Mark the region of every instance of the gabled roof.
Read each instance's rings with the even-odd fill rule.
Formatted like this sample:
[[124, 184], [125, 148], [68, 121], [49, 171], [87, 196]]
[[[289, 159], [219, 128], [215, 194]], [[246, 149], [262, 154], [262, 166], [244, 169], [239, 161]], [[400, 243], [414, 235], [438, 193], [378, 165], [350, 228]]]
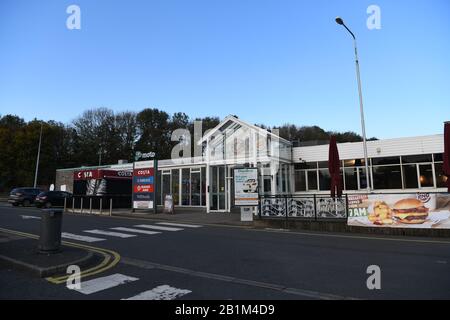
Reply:
[[253, 125], [241, 120], [233, 115], [229, 115], [223, 119], [217, 126], [212, 129], [199, 140], [198, 144], [201, 144], [216, 133], [225, 129], [226, 128], [230, 128], [233, 126], [239, 125], [243, 127], [246, 127], [250, 129], [255, 131], [264, 136], [270, 136], [275, 138], [288, 144], [291, 144], [291, 142], [267, 130], [261, 128], [255, 125]]

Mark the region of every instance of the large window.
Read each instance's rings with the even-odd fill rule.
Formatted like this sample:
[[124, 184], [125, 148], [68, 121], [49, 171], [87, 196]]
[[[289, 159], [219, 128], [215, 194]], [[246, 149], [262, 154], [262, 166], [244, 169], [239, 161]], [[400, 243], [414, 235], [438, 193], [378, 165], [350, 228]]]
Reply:
[[416, 164], [408, 164], [402, 166], [403, 170], [403, 185], [405, 189], [414, 188], [418, 188], [417, 169], [417, 168]]
[[190, 206], [190, 169], [188, 168], [183, 168], [182, 171], [182, 205]]
[[447, 187], [446, 186], [447, 177], [443, 174], [443, 163], [435, 163], [435, 167], [436, 183], [436, 187], [441, 188]]
[[430, 164], [420, 164], [418, 165], [419, 169], [419, 177], [420, 187], [423, 188], [427, 188], [434, 187], [432, 165]]
[[200, 169], [193, 171], [192, 169], [191, 172], [191, 205], [194, 206], [199, 206], [201, 203], [201, 195], [200, 197], [201, 191], [201, 184], [200, 173]]
[[173, 197], [174, 205], [179, 205], [180, 187], [179, 179], [180, 177], [180, 170], [178, 169], [173, 169], [172, 172], [172, 193]]
[[358, 168], [344, 168], [345, 178], [345, 189], [348, 190], [358, 190]]
[[319, 172], [319, 189], [323, 191], [330, 190], [331, 184], [331, 180], [330, 176], [329, 171], [328, 169], [320, 169]]
[[307, 172], [308, 186], [308, 190], [318, 190], [317, 179], [317, 170], [308, 170]]
[[373, 166], [372, 170], [374, 185], [374, 189], [402, 189], [401, 170], [399, 165], [392, 166]]
[[[306, 174], [304, 170], [296, 170], [295, 173], [295, 191], [297, 192], [306, 191], [306, 179], [305, 174]], [[270, 192], [270, 180], [268, 180], [268, 189]]]

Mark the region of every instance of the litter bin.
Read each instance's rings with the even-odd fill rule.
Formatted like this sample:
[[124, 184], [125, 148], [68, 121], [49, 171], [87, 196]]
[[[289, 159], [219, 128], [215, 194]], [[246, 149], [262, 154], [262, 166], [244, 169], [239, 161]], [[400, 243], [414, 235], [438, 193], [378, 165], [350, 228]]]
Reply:
[[62, 220], [62, 216], [63, 210], [59, 209], [47, 209], [43, 210], [40, 229], [40, 235], [38, 247], [39, 251], [43, 253], [50, 253], [59, 252], [61, 245], [61, 236]]

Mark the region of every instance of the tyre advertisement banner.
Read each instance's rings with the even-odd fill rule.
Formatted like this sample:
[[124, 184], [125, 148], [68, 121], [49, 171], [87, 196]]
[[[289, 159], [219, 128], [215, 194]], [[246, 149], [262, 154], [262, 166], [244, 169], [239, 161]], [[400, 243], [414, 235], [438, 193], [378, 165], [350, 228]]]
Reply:
[[450, 229], [450, 195], [442, 193], [421, 193], [401, 194], [392, 194], [348, 195], [348, 225], [356, 226], [375, 227], [406, 228], [425, 228]]
[[154, 209], [155, 201], [155, 188], [154, 184], [155, 178], [154, 179], [156, 166], [154, 159], [149, 161], [142, 161], [134, 163], [133, 174], [133, 209]]
[[258, 196], [258, 183], [257, 168], [235, 168], [234, 171], [234, 192], [235, 206], [257, 206], [259, 197]]

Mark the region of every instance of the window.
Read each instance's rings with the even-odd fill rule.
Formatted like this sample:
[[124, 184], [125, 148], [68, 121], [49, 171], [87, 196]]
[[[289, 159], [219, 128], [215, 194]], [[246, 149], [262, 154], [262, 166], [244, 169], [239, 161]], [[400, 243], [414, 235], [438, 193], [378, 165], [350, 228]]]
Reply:
[[347, 167], [361, 166], [365, 166], [365, 162], [364, 159], [353, 159], [349, 160], [344, 160], [344, 166]]
[[190, 170], [189, 168], [186, 168], [182, 169], [182, 205], [186, 205], [189, 206], [190, 204]]
[[207, 168], [203, 167], [201, 169], [201, 194], [202, 192], [201, 199], [201, 204], [202, 206], [206, 206], [206, 169]]
[[315, 170], [307, 170], [308, 186], [308, 190], [318, 190], [317, 181], [317, 171]]
[[294, 187], [296, 192], [302, 191], [306, 191], [306, 185], [305, 170], [296, 170], [295, 173]]
[[436, 183], [436, 187], [441, 188], [447, 187], [446, 186], [447, 177], [443, 175], [443, 164], [441, 163], [435, 163], [435, 169]]
[[166, 195], [171, 193], [171, 189], [170, 180], [171, 179], [170, 170], [167, 171], [163, 171], [162, 176], [162, 197], [163, 201]]
[[200, 205], [200, 201], [201, 185], [200, 173], [199, 171], [197, 172], [191, 172], [191, 205], [194, 206], [198, 206]]
[[403, 181], [404, 187], [405, 189], [414, 188], [418, 188], [417, 169], [416, 164], [409, 164], [407, 165], [403, 165]]
[[179, 205], [179, 197], [180, 193], [179, 191], [180, 187], [179, 178], [180, 177], [179, 172], [181, 170], [177, 169], [173, 169], [172, 172], [172, 193], [173, 197], [174, 205]]
[[419, 163], [428, 162], [432, 162], [432, 159], [431, 154], [426, 154], [422, 155], [418, 155], [406, 156], [402, 156], [402, 162], [403, 164], [408, 163]]
[[434, 187], [433, 178], [432, 165], [430, 164], [420, 164], [419, 167], [419, 178], [420, 186], [421, 188]]
[[321, 168], [328, 168], [328, 161], [322, 161], [318, 162], [318, 167]]
[[443, 153], [438, 153], [440, 154], [434, 154], [434, 161], [437, 162], [443, 162]]
[[387, 165], [396, 164], [400, 164], [400, 157], [383, 157], [381, 158], [372, 158], [372, 165]]
[[330, 190], [331, 184], [331, 178], [328, 169], [320, 169], [319, 172], [319, 186], [320, 190]]
[[374, 189], [402, 189], [401, 175], [400, 166], [376, 166], [372, 168], [374, 184]]
[[358, 172], [357, 174], [358, 169], [356, 168], [346, 168], [344, 169], [345, 177], [345, 189], [348, 190], [358, 190]]
[[156, 177], [155, 175], [156, 183], [156, 201], [157, 205], [161, 205], [162, 203], [162, 196], [161, 179], [162, 177], [161, 170], [158, 170], [157, 173]]

